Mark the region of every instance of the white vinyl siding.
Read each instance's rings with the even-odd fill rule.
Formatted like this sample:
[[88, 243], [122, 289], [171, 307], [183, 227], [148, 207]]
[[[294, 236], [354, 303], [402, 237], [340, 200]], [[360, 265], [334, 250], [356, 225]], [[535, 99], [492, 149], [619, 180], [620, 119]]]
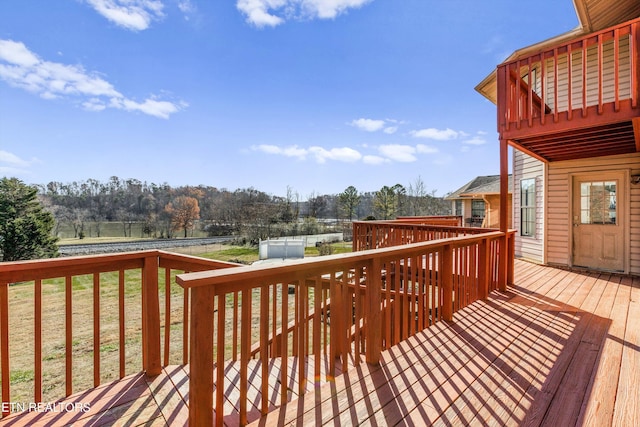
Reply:
[[514, 188], [511, 192], [515, 195], [512, 200], [513, 204], [513, 223], [519, 230], [521, 221], [520, 181], [523, 179], [535, 179], [536, 186], [535, 187], [536, 198], [535, 202], [536, 212], [535, 236], [521, 236], [520, 232], [516, 233], [515, 242], [515, 256], [542, 263], [544, 263], [544, 164], [540, 161], [523, 153], [514, 148], [513, 155]]
[[[548, 236], [547, 243], [547, 262], [550, 264], [571, 265], [571, 220], [571, 202], [569, 198], [571, 193], [571, 174], [601, 171], [630, 171], [631, 175], [640, 175], [640, 153], [635, 154], [611, 156], [580, 160], [548, 163], [547, 202], [548, 203], [546, 232]], [[630, 215], [628, 234], [630, 241], [629, 253], [625, 255], [629, 258], [629, 272], [633, 274], [640, 274], [640, 185], [627, 183], [624, 184], [629, 190], [629, 207], [624, 208], [627, 215]]]

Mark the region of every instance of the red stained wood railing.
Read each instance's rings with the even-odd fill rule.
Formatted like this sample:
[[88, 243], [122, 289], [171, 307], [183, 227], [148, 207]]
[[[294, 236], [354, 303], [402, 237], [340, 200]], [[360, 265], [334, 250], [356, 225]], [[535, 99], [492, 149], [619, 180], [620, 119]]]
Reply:
[[520, 128], [529, 129], [539, 126], [553, 126], [561, 119], [568, 121], [589, 119], [592, 124], [606, 119], [598, 117], [607, 111], [632, 117], [637, 115], [638, 100], [640, 93], [638, 86], [638, 72], [640, 57], [640, 18], [551, 47], [541, 52], [499, 65], [497, 70], [498, 98], [498, 130], [505, 137], [516, 137]]
[[[452, 225], [447, 225], [424, 223], [404, 218], [392, 221], [359, 221], [353, 222], [353, 236], [352, 247], [353, 251], [357, 251], [387, 247], [454, 237], [479, 234], [498, 230], [475, 227], [463, 227]], [[451, 217], [460, 219], [455, 222], [461, 223], [461, 217]]]
[[[263, 365], [260, 378], [252, 378], [251, 386], [261, 390], [262, 399], [257, 406], [263, 414], [270, 405], [283, 405], [292, 397], [287, 385], [297, 380], [297, 394], [305, 394], [308, 381], [316, 384], [320, 381], [322, 356], [329, 359], [326, 380], [362, 361], [377, 363], [381, 352], [442, 319], [451, 321], [455, 312], [498, 287], [498, 260], [508, 249], [504, 233], [473, 228], [473, 235], [463, 235], [466, 229], [452, 230], [440, 227], [437, 232], [427, 226], [406, 224], [383, 239], [375, 240], [380, 243], [397, 245], [313, 259], [307, 259], [280, 265], [265, 265], [178, 275], [177, 282], [192, 293], [189, 408], [190, 418], [204, 425], [222, 425], [227, 417], [236, 417], [240, 425], [248, 421], [248, 391], [247, 367], [251, 357], [258, 357]], [[239, 327], [240, 354], [239, 358], [240, 382], [234, 385], [239, 393], [239, 411], [224, 409], [224, 392], [228, 389], [223, 372], [233, 362], [234, 349], [225, 349], [236, 325], [225, 322], [227, 305], [232, 302], [241, 313]], [[280, 357], [279, 384], [269, 384], [270, 361]], [[437, 235], [444, 235], [442, 239], [418, 242]], [[289, 286], [294, 289], [293, 302], [289, 298]], [[390, 223], [378, 223], [387, 230]], [[212, 328], [212, 318], [218, 327]], [[268, 400], [276, 394], [276, 401]]]
[[[1, 398], [3, 403], [11, 402], [12, 378], [11, 351], [33, 354], [33, 365], [16, 366], [18, 372], [33, 372], [33, 397], [18, 395], [19, 399], [39, 401], [56, 399], [73, 394], [74, 366], [74, 341], [73, 325], [89, 324], [93, 387], [99, 385], [103, 379], [105, 366], [116, 366], [115, 371], [120, 378], [130, 373], [144, 371], [149, 375], [158, 375], [162, 366], [168, 365], [171, 342], [171, 299], [173, 292], [184, 292], [175, 283], [175, 272], [208, 270], [233, 267], [239, 265], [158, 251], [141, 252], [0, 263], [0, 362]], [[43, 363], [44, 347], [51, 348], [60, 339], [60, 334], [43, 333], [43, 313], [57, 311], [64, 312], [62, 340], [64, 367], [63, 373], [47, 370]], [[16, 330], [10, 323], [12, 308], [9, 296], [15, 291], [33, 292], [33, 308], [32, 329]], [[80, 293], [74, 289], [75, 278], [88, 275], [91, 284], [89, 310], [85, 318], [73, 311], [80, 306], [80, 302], [73, 299]], [[104, 344], [102, 328], [109, 328], [104, 317], [108, 314], [117, 318], [117, 354], [102, 348]], [[126, 345], [125, 335], [137, 326], [128, 324], [129, 317], [141, 319], [142, 333], [140, 339], [141, 348], [136, 349]], [[140, 303], [125, 307], [125, 288], [137, 281], [141, 290]], [[33, 348], [11, 348], [11, 334], [33, 335]], [[64, 390], [49, 391], [43, 396], [45, 374], [49, 376], [61, 375], [59, 381], [64, 384]], [[163, 324], [160, 318], [159, 273], [163, 270], [165, 279], [164, 306], [166, 313]], [[142, 353], [142, 365], [137, 367], [126, 363], [126, 354]], [[112, 290], [117, 300], [116, 308], [106, 307], [103, 292]], [[62, 298], [43, 303], [43, 298], [55, 287], [60, 287]], [[164, 329], [164, 361], [161, 356], [161, 333]], [[183, 335], [188, 335], [186, 323], [183, 327]], [[31, 320], [20, 319], [23, 325]], [[188, 346], [183, 351], [188, 355]]]
[[[33, 373], [34, 400], [62, 397], [73, 393], [74, 365], [73, 323], [88, 323], [92, 332], [89, 342], [93, 349], [93, 383], [98, 385], [106, 373], [117, 372], [120, 377], [142, 369], [152, 376], [171, 361], [171, 348], [180, 334], [172, 335], [171, 323], [182, 317], [183, 362], [190, 361], [190, 417], [200, 422], [215, 418], [219, 425], [224, 419], [225, 368], [239, 359], [240, 383], [236, 385], [240, 397], [237, 421], [245, 424], [249, 410], [248, 390], [256, 386], [263, 396], [257, 407], [264, 413], [275, 404], [284, 404], [293, 397], [290, 383], [297, 382], [297, 394], [306, 393], [307, 385], [330, 379], [361, 361], [377, 363], [382, 351], [443, 319], [451, 321], [454, 312], [498, 287], [497, 262], [503, 251], [504, 242], [513, 243], [504, 233], [473, 229], [468, 233], [486, 233], [465, 236], [465, 229], [406, 224], [376, 242], [378, 249], [301, 261], [282, 266], [242, 267], [232, 264], [158, 251], [7, 263], [0, 264], [0, 372], [2, 402], [11, 402], [11, 351], [10, 295], [15, 289], [32, 287], [34, 294], [34, 350]], [[61, 283], [64, 296], [59, 302], [64, 313], [64, 394], [43, 396], [43, 348], [49, 337], [42, 333], [44, 296], [53, 279]], [[76, 276], [90, 275], [90, 310], [87, 318], [79, 318], [72, 312], [82, 304], [74, 299]], [[110, 310], [117, 312], [117, 354], [102, 350], [101, 329], [109, 325], [102, 317]], [[280, 359], [279, 381], [275, 386], [267, 381], [249, 383], [247, 366], [250, 359], [257, 357], [261, 364], [261, 378], [269, 378], [273, 359]], [[125, 355], [133, 349], [125, 338], [133, 318], [141, 319], [140, 347], [132, 351], [142, 353], [142, 364], [132, 367]], [[129, 306], [131, 299], [125, 299], [127, 288], [137, 279], [140, 292], [137, 315]], [[108, 309], [103, 292], [115, 289], [117, 304]], [[175, 302], [183, 300], [184, 311], [172, 317]], [[444, 239], [427, 242], [419, 241], [437, 237]], [[379, 226], [388, 231], [388, 223]]]

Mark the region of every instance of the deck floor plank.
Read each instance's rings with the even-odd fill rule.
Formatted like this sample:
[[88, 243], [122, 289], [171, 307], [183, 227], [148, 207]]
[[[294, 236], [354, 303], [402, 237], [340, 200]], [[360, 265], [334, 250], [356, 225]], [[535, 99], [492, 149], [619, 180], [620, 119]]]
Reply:
[[[500, 381], [498, 388], [501, 392], [493, 393], [486, 397], [486, 404], [477, 410], [474, 404], [478, 399], [469, 399], [467, 405], [477, 412], [475, 417], [470, 420], [471, 423], [490, 424], [496, 420], [513, 420], [525, 393], [530, 384], [534, 381], [542, 366], [547, 362], [549, 354], [560, 345], [563, 338], [562, 330], [557, 327], [559, 313], [556, 303], [551, 303], [551, 299], [572, 299], [581, 298], [581, 293], [577, 291], [569, 284], [577, 279], [571, 274], [557, 277], [558, 281], [552, 292], [546, 292], [547, 297], [540, 300], [533, 298], [534, 308], [540, 314], [534, 326], [530, 327], [519, 337], [518, 341], [505, 352], [503, 359], [505, 363], [494, 366], [488, 373], [494, 375], [494, 381]], [[513, 299], [512, 304], [527, 304], [526, 299]], [[485, 382], [480, 377], [478, 381]]]
[[592, 392], [592, 397], [584, 400], [578, 419], [577, 425], [594, 426], [601, 425], [603, 421], [612, 422], [616, 395], [619, 379], [619, 375], [610, 375], [610, 372], [619, 372], [622, 359], [623, 344], [629, 303], [630, 302], [632, 277], [621, 277], [620, 285], [617, 289], [616, 297], [611, 315], [612, 322], [602, 348], [596, 373], [593, 377], [589, 388]]
[[[530, 328], [528, 324], [500, 357], [498, 361], [490, 366], [482, 375], [478, 376], [468, 389], [451, 406], [434, 425], [445, 425], [461, 423], [465, 425], [482, 424], [486, 423], [490, 417], [496, 418], [498, 414], [503, 413], [507, 419], [520, 399], [521, 394], [537, 372], [537, 368], [542, 361], [538, 357], [542, 349], [551, 342], [544, 337], [544, 332], [553, 321], [553, 316], [535, 305], [532, 310], [531, 316], [537, 314], [538, 329]], [[472, 403], [479, 400], [483, 400], [488, 403], [479, 410]], [[563, 288], [560, 284], [555, 287], [559, 291], [566, 291], [568, 284]], [[518, 366], [525, 367], [518, 371]], [[514, 298], [511, 303], [519, 300]]]
[[620, 368], [620, 380], [617, 392], [613, 423], [614, 426], [635, 426], [640, 425], [640, 404], [639, 400], [640, 392], [640, 277], [634, 277], [632, 285], [626, 328], [623, 344], [623, 353], [622, 362]]
[[[586, 316], [580, 320], [589, 323], [575, 350], [576, 357], [572, 358], [567, 370], [557, 390], [545, 417], [543, 423], [547, 425], [566, 425], [575, 424], [581, 409], [585, 394], [590, 392], [589, 387], [593, 372], [597, 367], [600, 352], [611, 322], [609, 318], [615, 299], [618, 286], [614, 281], [610, 281], [610, 277], [598, 278], [596, 291], [600, 296], [592, 316]], [[598, 298], [594, 295], [593, 301]]]
[[[501, 358], [505, 358], [502, 364], [513, 365], [516, 361], [510, 351], [519, 347], [518, 341], [526, 331], [532, 329], [530, 325], [536, 325], [541, 334], [548, 329], [544, 328], [546, 318], [548, 324], [552, 322], [550, 316], [546, 316], [543, 309], [549, 306], [548, 300], [530, 301], [528, 294], [518, 295], [506, 302], [502, 310], [502, 316], [510, 317], [515, 326], [511, 327], [509, 332], [516, 334], [508, 345], [503, 348], [503, 353], [498, 352], [493, 360], [498, 361], [488, 366], [482, 374], [477, 376], [469, 388], [455, 400], [450, 408], [437, 418], [436, 422], [440, 425], [449, 425], [461, 422], [460, 418], [464, 418], [464, 424], [468, 424], [473, 418], [477, 417], [479, 411], [472, 403], [478, 401], [480, 396], [487, 393], [493, 397], [500, 397], [493, 400], [499, 404], [498, 409], [507, 402], [510, 395], [506, 393], [507, 388], [494, 377], [505, 377], [505, 371], [499, 368]], [[547, 281], [546, 287], [541, 287], [537, 291], [556, 292], [560, 293], [565, 290], [561, 286], [557, 286], [552, 289]], [[518, 304], [529, 309], [517, 319], [511, 316]], [[483, 406], [495, 414], [496, 408], [489, 405]], [[490, 335], [495, 337], [496, 331], [490, 330]], [[494, 376], [490, 375], [492, 370], [496, 371]], [[412, 421], [418, 421], [417, 417], [412, 417]], [[478, 390], [489, 389], [483, 393]], [[491, 387], [487, 384], [495, 384]], [[513, 369], [505, 368], [510, 371]], [[464, 411], [460, 410], [465, 407]]]

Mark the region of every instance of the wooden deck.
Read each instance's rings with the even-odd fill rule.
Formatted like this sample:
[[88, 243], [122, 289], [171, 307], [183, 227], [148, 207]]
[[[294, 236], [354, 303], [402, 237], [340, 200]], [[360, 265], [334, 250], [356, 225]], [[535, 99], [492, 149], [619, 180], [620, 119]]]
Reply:
[[[383, 353], [379, 367], [362, 364], [321, 387], [310, 386], [306, 395], [260, 418], [256, 409], [248, 417], [257, 425], [559, 425], [631, 426], [640, 424], [640, 278], [599, 273], [562, 270], [516, 261], [515, 285], [506, 294], [492, 293], [488, 300], [474, 303], [455, 314], [453, 323], [441, 322]], [[67, 402], [91, 403], [91, 410], [86, 413], [16, 414], [0, 421], [0, 426], [27, 425], [181, 425], [187, 422], [188, 372], [182, 366], [169, 366], [157, 377], [148, 381], [141, 373], [73, 396]], [[229, 426], [235, 423], [233, 403], [234, 387], [229, 385], [225, 421]], [[235, 374], [232, 369], [226, 374], [233, 386]]]

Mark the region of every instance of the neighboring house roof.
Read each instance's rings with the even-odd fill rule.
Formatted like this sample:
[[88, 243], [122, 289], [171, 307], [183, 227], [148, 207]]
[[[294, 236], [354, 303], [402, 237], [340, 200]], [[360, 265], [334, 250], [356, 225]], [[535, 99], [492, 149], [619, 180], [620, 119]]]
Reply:
[[[636, 0], [573, 0], [579, 23], [578, 27], [567, 32], [516, 51], [502, 62], [509, 62], [519, 58], [532, 55], [549, 47], [575, 38], [580, 36], [608, 28], [617, 24], [636, 18], [640, 16], [640, 1]], [[475, 87], [477, 91], [495, 104], [497, 96], [496, 71], [493, 71]]]
[[[500, 175], [492, 175], [490, 176], [479, 176], [470, 181], [466, 184], [446, 197], [444, 199], [451, 200], [491, 194], [500, 194]], [[512, 175], [509, 175], [509, 188], [512, 188]]]

